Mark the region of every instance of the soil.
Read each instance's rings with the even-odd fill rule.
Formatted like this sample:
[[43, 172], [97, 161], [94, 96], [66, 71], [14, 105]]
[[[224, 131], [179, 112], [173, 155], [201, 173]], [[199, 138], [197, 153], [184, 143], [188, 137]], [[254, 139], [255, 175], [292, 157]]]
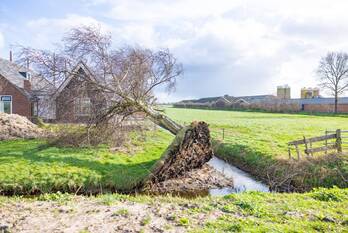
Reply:
[[166, 180], [152, 185], [150, 189], [150, 193], [161, 194], [168, 193], [177, 194], [185, 196], [195, 196], [195, 194], [200, 195], [204, 195], [208, 194], [208, 190], [214, 188], [233, 187], [233, 180], [225, 176], [207, 164], [204, 164], [202, 168], [192, 170], [180, 177]]
[[[3, 203], [0, 207], [0, 232], [24, 232], [28, 233], [49, 232], [83, 233], [91, 232], [95, 233], [122, 232], [187, 232], [187, 226], [181, 225], [179, 219], [183, 217], [188, 217], [184, 213], [195, 207], [195, 204], [184, 204], [160, 202], [155, 199], [150, 203], [145, 203], [135, 202], [127, 200], [121, 200], [110, 203], [104, 203], [101, 199], [81, 196], [75, 196], [72, 200], [62, 203], [55, 201], [32, 201], [14, 200], [10, 202]], [[203, 213], [191, 218], [190, 224], [195, 225], [201, 225], [207, 219], [213, 220], [223, 213]]]
[[43, 130], [38, 127], [38, 126], [34, 124], [25, 117], [16, 114], [12, 114], [0, 113], [0, 140], [5, 140], [23, 138], [28, 139], [37, 138], [43, 135]]

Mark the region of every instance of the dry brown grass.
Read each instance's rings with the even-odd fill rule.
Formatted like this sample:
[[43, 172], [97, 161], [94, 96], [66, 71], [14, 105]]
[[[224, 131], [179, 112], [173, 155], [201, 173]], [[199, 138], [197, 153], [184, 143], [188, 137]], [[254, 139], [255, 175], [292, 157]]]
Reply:
[[16, 114], [12, 114], [0, 113], [0, 140], [6, 140], [22, 138], [25, 139], [29, 139], [42, 137], [44, 134], [44, 130], [40, 129], [40, 128], [25, 117]]

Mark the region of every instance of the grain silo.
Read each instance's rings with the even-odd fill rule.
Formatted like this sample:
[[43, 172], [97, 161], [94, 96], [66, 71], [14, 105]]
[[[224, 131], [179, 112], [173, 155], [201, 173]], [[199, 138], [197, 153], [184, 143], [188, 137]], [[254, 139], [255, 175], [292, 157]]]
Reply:
[[318, 98], [319, 96], [319, 89], [317, 88], [305, 88], [305, 87], [301, 89], [301, 99], [305, 99]]
[[290, 86], [286, 85], [282, 85], [284, 86], [278, 86], [277, 89], [277, 97], [280, 99], [290, 99], [291, 97], [291, 91]]

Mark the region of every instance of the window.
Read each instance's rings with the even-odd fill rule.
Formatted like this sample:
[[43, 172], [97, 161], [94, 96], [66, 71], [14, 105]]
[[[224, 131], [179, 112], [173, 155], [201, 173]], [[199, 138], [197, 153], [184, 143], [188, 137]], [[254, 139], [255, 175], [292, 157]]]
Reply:
[[90, 98], [86, 97], [79, 97], [81, 98], [76, 98], [75, 103], [75, 111], [76, 115], [84, 116], [88, 115], [86, 116], [90, 115], [91, 109], [91, 103]]
[[30, 80], [31, 78], [31, 73], [30, 72], [20, 71], [19, 73], [26, 79]]
[[5, 113], [11, 114], [12, 112], [12, 96], [0, 96], [0, 112]]

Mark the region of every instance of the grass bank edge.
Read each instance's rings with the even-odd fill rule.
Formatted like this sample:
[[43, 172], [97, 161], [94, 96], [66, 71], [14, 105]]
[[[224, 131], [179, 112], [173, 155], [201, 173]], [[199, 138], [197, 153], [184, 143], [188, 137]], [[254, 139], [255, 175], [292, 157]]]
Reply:
[[249, 173], [255, 177], [269, 185], [271, 189], [275, 191], [296, 192], [304, 192], [312, 190], [313, 188], [322, 187], [330, 188], [336, 186], [343, 188], [348, 188], [348, 183], [346, 177], [348, 177], [348, 158], [347, 154], [330, 154], [325, 156], [311, 157], [305, 158], [299, 161], [277, 158], [271, 156], [260, 152], [255, 151], [245, 146], [237, 145], [233, 145], [216, 140], [213, 139], [212, 142], [215, 155], [229, 163]]
[[58, 147], [49, 145], [43, 140], [18, 140], [4, 141], [0, 142], [0, 192], [3, 194], [13, 195], [18, 194], [35, 194], [55, 192], [59, 191], [63, 192], [80, 193], [96, 193], [112, 191], [127, 192], [131, 192], [134, 186], [148, 174], [151, 167], [161, 155], [172, 139], [171, 135], [163, 131], [158, 131], [149, 134], [146, 139], [139, 139], [135, 140], [129, 145], [130, 149], [139, 148], [132, 154], [119, 152], [116, 153], [110, 152], [109, 148], [103, 146], [96, 148], [80, 148]]

